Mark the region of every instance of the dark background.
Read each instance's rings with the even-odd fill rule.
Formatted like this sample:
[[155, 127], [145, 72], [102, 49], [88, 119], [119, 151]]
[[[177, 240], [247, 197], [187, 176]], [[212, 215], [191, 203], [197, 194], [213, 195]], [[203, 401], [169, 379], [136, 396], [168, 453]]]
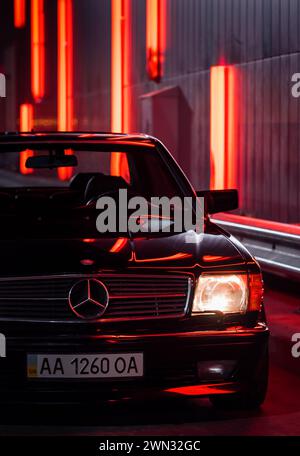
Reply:
[[[146, 69], [146, 0], [128, 0], [130, 8], [126, 22], [131, 38], [128, 77], [123, 88], [129, 99], [129, 131], [145, 131], [158, 136], [167, 144], [197, 189], [209, 188], [210, 182], [210, 66], [221, 64], [234, 65], [236, 76], [235, 98], [238, 106], [235, 125], [236, 147], [234, 164], [240, 196], [240, 214], [291, 223], [300, 223], [300, 211], [299, 100], [291, 96], [292, 74], [300, 71], [300, 0], [166, 0], [166, 45], [163, 77], [160, 83], [150, 82]], [[73, 0], [74, 68], [74, 129], [105, 131], [110, 129], [111, 0]], [[0, 67], [7, 77], [7, 99], [0, 99], [0, 129], [5, 130], [19, 129], [19, 104], [30, 101], [30, 1], [26, 2], [27, 11], [25, 28], [15, 30], [13, 22], [13, 0], [1, 1], [0, 30]], [[56, 0], [45, 0], [45, 13], [46, 91], [44, 99], [34, 106], [34, 129], [39, 130], [57, 129], [56, 116], [56, 49], [57, 45]], [[162, 98], [164, 108], [158, 109], [147, 102], [153, 91], [170, 88]]]

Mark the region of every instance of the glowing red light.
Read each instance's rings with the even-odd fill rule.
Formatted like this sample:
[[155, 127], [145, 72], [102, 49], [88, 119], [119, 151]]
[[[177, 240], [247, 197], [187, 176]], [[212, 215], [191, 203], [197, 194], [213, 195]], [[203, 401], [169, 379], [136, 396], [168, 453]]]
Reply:
[[263, 286], [262, 275], [260, 274], [250, 274], [249, 277], [249, 287], [250, 293], [249, 306], [249, 310], [255, 311], [259, 311], [261, 308], [263, 296]]
[[236, 188], [237, 186], [236, 166], [237, 154], [237, 149], [236, 151], [237, 143], [236, 139], [237, 131], [237, 125], [236, 121], [237, 117], [237, 105], [236, 82], [236, 78], [237, 76], [235, 68], [232, 65], [227, 68], [227, 136], [225, 170], [225, 175], [226, 177], [225, 182], [226, 188]]
[[232, 188], [236, 187], [236, 145], [235, 141], [236, 129], [236, 115], [235, 70], [233, 66], [220, 65], [211, 67], [210, 84], [210, 149], [211, 171], [210, 185], [211, 189], [217, 189]]
[[231, 392], [230, 385], [227, 389], [225, 388], [226, 384], [214, 386], [213, 384], [211, 385], [203, 385], [187, 386], [167, 389], [166, 392], [183, 395], [186, 396], [206, 396], [214, 394], [232, 393]]
[[111, 154], [111, 170], [110, 168], [111, 175], [116, 176], [121, 176], [129, 185], [130, 183], [130, 174], [127, 156], [125, 153], [115, 152]]
[[110, 250], [110, 253], [116, 253], [120, 251], [124, 248], [127, 243], [127, 239], [125, 238], [118, 238], [113, 245]]
[[122, 38], [123, 4], [123, 0], [112, 0], [111, 5], [111, 131], [121, 132], [123, 129], [122, 121], [123, 111], [123, 45]]
[[95, 262], [94, 260], [90, 259], [83, 259], [79, 261], [81, 262], [80, 263], [85, 266], [90, 266], [94, 264]]
[[248, 225], [262, 229], [267, 230], [275, 231], [279, 231], [283, 233], [286, 233], [295, 235], [300, 236], [300, 226], [294, 225], [278, 222], [250, 217], [245, 216], [241, 216], [227, 213], [221, 213], [213, 215], [215, 219], [216, 219], [244, 225]]
[[[25, 103], [20, 105], [20, 131], [23, 132], [29, 132], [32, 130], [33, 126], [33, 107], [30, 103]], [[33, 155], [33, 151], [28, 149], [20, 153], [20, 161], [19, 165], [20, 171], [23, 174], [29, 174], [33, 172], [33, 170], [29, 168], [26, 168], [25, 165], [27, 158]]]
[[[126, 132], [130, 131], [130, 73], [130, 64], [131, 60], [130, 53], [131, 45], [130, 22], [130, 0], [112, 0], [111, 7], [111, 130], [115, 132]], [[128, 181], [129, 177], [127, 157], [120, 153], [116, 152], [111, 155], [111, 175], [119, 175], [123, 177]]]
[[25, 26], [26, 18], [26, 4], [25, 0], [14, 0], [14, 26], [17, 28], [22, 28]]
[[44, 0], [31, 0], [31, 89], [34, 100], [38, 102], [44, 97], [45, 87], [45, 29], [44, 6]]
[[130, 52], [131, 44], [130, 21], [131, 14], [130, 5], [130, 0], [112, 0], [111, 13], [111, 130], [115, 132], [128, 132], [130, 129], [130, 92], [129, 88], [130, 78]]
[[147, 69], [150, 79], [159, 82], [163, 74], [163, 67], [166, 43], [165, 32], [166, 34], [166, 7], [165, 0], [147, 0], [146, 9], [146, 39], [147, 61]]
[[[57, 104], [58, 108], [57, 119], [57, 126], [59, 131], [73, 131], [73, 7], [72, 0], [58, 0], [57, 7], [57, 44], [58, 66], [57, 82], [58, 86], [58, 93]], [[61, 180], [68, 180], [72, 174], [72, 168], [58, 168], [58, 175]], [[73, 153], [70, 149], [67, 153]]]
[[186, 259], [192, 257], [192, 255], [188, 253], [184, 253], [180, 252], [179, 253], [168, 256], [162, 257], [158, 257], [142, 259], [137, 259], [135, 253], [135, 252], [132, 253], [134, 254], [131, 260], [132, 261], [134, 261], [138, 263], [144, 263], [155, 262], [160, 261], [158, 262], [166, 261]]
[[231, 258], [232, 257], [209, 255], [202, 255], [204, 256], [202, 258], [204, 262], [214, 262], [227, 260]]

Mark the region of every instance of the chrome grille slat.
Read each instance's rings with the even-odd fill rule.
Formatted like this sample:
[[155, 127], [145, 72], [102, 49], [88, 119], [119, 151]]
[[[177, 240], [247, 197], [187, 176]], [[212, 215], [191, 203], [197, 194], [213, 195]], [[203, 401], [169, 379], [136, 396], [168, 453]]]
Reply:
[[142, 318], [177, 317], [185, 315], [192, 283], [191, 279], [183, 275], [125, 275], [118, 274], [112, 275], [107, 273], [96, 275], [81, 275], [77, 274], [30, 277], [0, 278], [0, 319], [10, 319], [24, 321], [71, 321], [82, 322], [83, 320], [78, 319], [70, 309], [68, 303], [68, 297], [70, 290], [75, 283], [86, 278], [94, 278], [102, 281], [108, 289], [110, 300], [108, 307], [101, 321], [112, 320]]

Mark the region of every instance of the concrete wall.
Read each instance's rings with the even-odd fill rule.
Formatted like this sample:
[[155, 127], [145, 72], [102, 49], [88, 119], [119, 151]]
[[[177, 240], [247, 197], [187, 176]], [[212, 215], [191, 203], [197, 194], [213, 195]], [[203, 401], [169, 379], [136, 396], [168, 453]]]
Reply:
[[[257, 217], [295, 223], [300, 223], [300, 137], [299, 132], [300, 110], [300, 100], [291, 96], [291, 75], [300, 71], [300, 0], [165, 0], [167, 5], [166, 42], [164, 77], [159, 84], [149, 81], [146, 70], [146, 0], [128, 0], [132, 6], [129, 21], [132, 39], [129, 81], [123, 91], [130, 95], [130, 131], [140, 131], [146, 125], [143, 121], [143, 97], [151, 92], [170, 87], [179, 88], [185, 104], [190, 113], [190, 137], [185, 141], [186, 129], [180, 140], [180, 151], [176, 151], [176, 156], [187, 174], [198, 189], [208, 188], [210, 180], [210, 67], [221, 62], [235, 66], [237, 76], [237, 100], [239, 112], [236, 128], [236, 162], [238, 177], [238, 185], [241, 195], [241, 213]], [[110, 0], [74, 0], [74, 37], [75, 125], [79, 130], [110, 130]], [[55, 63], [48, 70], [48, 91], [45, 100], [36, 109], [36, 123], [42, 126], [44, 118], [55, 119], [56, 111], [55, 88]], [[45, 0], [49, 8], [46, 35], [46, 48], [53, 61], [56, 47], [55, 4], [53, 0]], [[25, 97], [24, 92], [17, 98], [21, 101]], [[178, 132], [174, 130], [174, 138]]]
[[[191, 111], [191, 137], [185, 149], [178, 157], [185, 171], [197, 188], [207, 188], [209, 184], [209, 133], [210, 129], [209, 112], [210, 66], [222, 62], [235, 65], [238, 78], [237, 88], [239, 111], [237, 130], [237, 161], [238, 185], [241, 195], [241, 213], [257, 217], [296, 223], [300, 221], [300, 187], [299, 118], [300, 102], [291, 96], [291, 75], [300, 70], [300, 2], [296, 0], [167, 0], [167, 46], [165, 60], [164, 77], [159, 85], [148, 80], [146, 71], [145, 14], [145, 0], [131, 0], [131, 15], [130, 20], [132, 37], [130, 83], [124, 90], [130, 92], [131, 106], [131, 131], [140, 131], [143, 125], [141, 97], [150, 92], [168, 87], [179, 87]], [[110, 2], [90, 0], [83, 2], [75, 0], [80, 25], [78, 29], [80, 40], [78, 59], [84, 63], [77, 89], [78, 127], [96, 129], [109, 128], [110, 14]], [[184, 161], [180, 157], [190, 157]]]

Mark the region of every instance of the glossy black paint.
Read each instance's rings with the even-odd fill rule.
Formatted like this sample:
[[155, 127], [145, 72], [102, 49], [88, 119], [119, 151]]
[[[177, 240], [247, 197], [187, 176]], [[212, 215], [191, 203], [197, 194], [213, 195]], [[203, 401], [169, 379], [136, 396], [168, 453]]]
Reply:
[[[197, 378], [196, 363], [202, 360], [235, 359], [237, 364], [233, 377], [216, 386], [223, 393], [240, 390], [259, 369], [260, 359], [267, 349], [268, 331], [264, 318], [264, 312], [226, 317], [215, 315], [190, 316], [193, 291], [187, 315], [177, 320], [167, 320], [108, 323], [103, 322], [79, 323], [20, 323], [12, 321], [0, 321], [0, 329], [7, 337], [7, 359], [0, 359], [0, 388], [7, 392], [7, 398], [24, 400], [27, 393], [38, 399], [40, 393], [48, 392], [58, 396], [65, 391], [84, 394], [102, 391], [105, 397], [111, 396], [115, 390], [124, 395], [128, 389], [134, 392], [155, 388], [160, 390], [174, 386], [208, 384]], [[246, 271], [259, 272], [259, 265], [239, 241], [206, 218], [204, 234], [179, 233], [160, 236], [152, 235], [131, 237], [123, 234], [127, 241], [119, 252], [110, 252], [117, 238], [98, 234], [87, 242], [86, 236], [61, 236], [52, 216], [33, 213], [25, 219], [23, 226], [16, 225], [16, 221], [23, 223], [19, 214], [10, 224], [0, 228], [1, 234], [0, 249], [1, 253], [0, 277], [75, 273], [91, 275], [109, 271], [132, 273], [142, 272], [147, 274], [184, 273], [190, 275], [194, 285], [201, 272], [211, 270]], [[127, 352], [134, 349], [145, 352], [145, 379], [114, 382], [80, 383], [72, 382], [30, 381], [26, 379], [26, 353], [68, 353]], [[138, 144], [156, 148], [180, 183], [185, 195], [196, 195], [191, 186], [168, 152], [158, 140], [142, 135], [86, 134], [82, 133], [24, 134], [10, 134], [0, 134], [0, 149], [10, 147], [14, 149], [35, 141], [48, 143], [97, 142], [108, 147], [112, 142], [126, 148]], [[51, 218], [53, 229], [49, 232], [48, 225]], [[204, 387], [203, 394], [209, 394]]]

